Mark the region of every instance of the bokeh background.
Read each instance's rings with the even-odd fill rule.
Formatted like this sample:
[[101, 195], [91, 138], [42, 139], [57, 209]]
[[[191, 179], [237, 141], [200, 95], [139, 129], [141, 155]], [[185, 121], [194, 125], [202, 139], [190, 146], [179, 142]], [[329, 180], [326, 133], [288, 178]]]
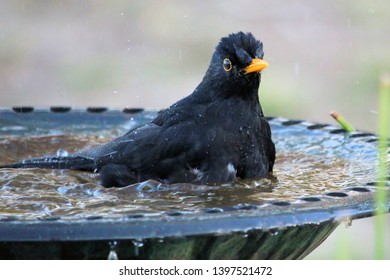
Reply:
[[[347, 0], [341, 1], [283, 0], [173, 1], [166, 0], [116, 1], [1, 0], [0, 5], [0, 107], [19, 106], [67, 106], [78, 107], [91, 106], [164, 108], [192, 92], [203, 76], [219, 38], [235, 31], [249, 31], [264, 42], [265, 58], [271, 65], [263, 73], [260, 93], [261, 101], [266, 114], [328, 123], [333, 122], [328, 113], [334, 110], [341, 112], [356, 128], [376, 132], [378, 100], [377, 95], [378, 79], [382, 72], [390, 71], [390, 5], [388, 0]], [[336, 247], [345, 246], [352, 248], [350, 258], [373, 258], [374, 233], [372, 218], [353, 222], [351, 227], [341, 227], [320, 247], [309, 258], [337, 258]]]

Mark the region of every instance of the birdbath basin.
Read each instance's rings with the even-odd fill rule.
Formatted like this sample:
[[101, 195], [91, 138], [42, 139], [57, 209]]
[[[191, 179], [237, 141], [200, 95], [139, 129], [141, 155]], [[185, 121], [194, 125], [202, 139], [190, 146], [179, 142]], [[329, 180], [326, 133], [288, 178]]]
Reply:
[[[152, 180], [117, 189], [106, 189], [99, 185], [97, 174], [66, 170], [0, 169], [0, 259], [247, 259], [299, 259], [305, 257], [327, 238], [340, 223], [374, 215], [376, 208], [373, 198], [375, 192], [376, 140], [376, 135], [360, 132], [348, 133], [336, 126], [279, 118], [269, 118], [277, 151], [277, 158], [273, 176], [259, 180], [243, 180], [218, 186], [182, 184], [165, 185]], [[65, 155], [83, 148], [105, 142], [155, 117], [158, 112], [139, 109], [109, 110], [105, 108], [75, 109], [57, 107], [48, 109], [18, 108], [0, 110], [0, 164], [11, 163], [25, 158], [49, 154]]]

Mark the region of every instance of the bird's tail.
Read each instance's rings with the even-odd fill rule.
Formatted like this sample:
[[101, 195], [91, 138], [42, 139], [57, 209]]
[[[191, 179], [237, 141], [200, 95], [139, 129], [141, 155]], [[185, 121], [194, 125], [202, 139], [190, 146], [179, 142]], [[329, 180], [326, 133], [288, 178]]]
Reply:
[[78, 170], [93, 171], [96, 167], [94, 160], [90, 158], [78, 155], [71, 155], [69, 156], [51, 156], [35, 158], [24, 160], [20, 162], [5, 165], [1, 165], [0, 168], [34, 168], [55, 169], [69, 169]]

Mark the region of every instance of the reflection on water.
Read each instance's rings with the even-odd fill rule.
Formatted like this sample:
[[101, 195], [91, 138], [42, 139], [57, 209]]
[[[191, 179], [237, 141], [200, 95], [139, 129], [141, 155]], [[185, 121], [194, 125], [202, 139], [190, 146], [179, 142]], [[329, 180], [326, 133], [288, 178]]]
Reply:
[[[375, 178], [375, 145], [362, 140], [353, 140], [342, 135], [333, 135], [320, 131], [310, 131], [304, 128], [285, 128], [277, 124], [273, 124], [274, 141], [277, 147], [277, 159], [273, 176], [255, 181], [243, 180], [219, 186], [211, 186], [184, 184], [164, 185], [154, 181], [149, 181], [118, 189], [106, 189], [100, 186], [97, 174], [66, 170], [14, 169], [0, 169], [0, 215], [5, 216], [16, 216], [28, 218], [53, 216], [69, 216], [84, 217], [94, 215], [129, 214], [142, 212], [151, 214], [163, 211], [194, 211], [206, 208], [231, 207], [242, 204], [259, 204], [267, 201], [282, 200], [292, 201], [305, 195], [315, 195], [348, 187], [361, 185]], [[6, 136], [0, 137], [0, 164], [17, 161], [25, 158], [51, 154], [70, 152], [108, 141], [106, 136], [81, 135], [61, 135], [25, 137]]]

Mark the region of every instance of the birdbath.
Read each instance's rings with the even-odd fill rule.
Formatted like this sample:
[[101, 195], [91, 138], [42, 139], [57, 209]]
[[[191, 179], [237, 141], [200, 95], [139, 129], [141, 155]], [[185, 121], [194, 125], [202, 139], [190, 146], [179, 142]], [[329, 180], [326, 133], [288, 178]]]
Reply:
[[[151, 180], [117, 189], [100, 187], [97, 175], [79, 171], [24, 169], [0, 169], [0, 259], [236, 259], [300, 259], [305, 257], [326, 239], [339, 224], [374, 215], [376, 208], [373, 198], [375, 191], [376, 142], [378, 138], [374, 134], [360, 132], [348, 133], [336, 126], [279, 118], [269, 118], [277, 153], [273, 176], [258, 180], [242, 180], [217, 186], [182, 184], [165, 185]], [[106, 108], [94, 108], [76, 109], [57, 107], [42, 109], [25, 107], [0, 110], [0, 165], [44, 154], [56, 154], [63, 156], [78, 149], [102, 143], [154, 118], [158, 112], [139, 109], [110, 110]]]

